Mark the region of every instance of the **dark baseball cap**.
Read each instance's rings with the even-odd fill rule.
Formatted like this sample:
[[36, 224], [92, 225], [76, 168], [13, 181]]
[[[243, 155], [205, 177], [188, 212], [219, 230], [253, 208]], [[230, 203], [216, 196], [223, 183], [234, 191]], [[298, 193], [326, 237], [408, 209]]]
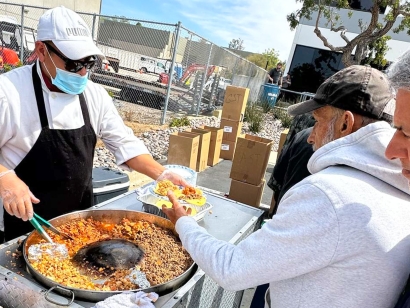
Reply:
[[288, 113], [293, 116], [311, 112], [322, 107], [329, 105], [343, 110], [347, 110], [367, 117], [392, 122], [395, 105], [395, 100], [393, 91], [387, 78], [383, 73], [369, 66], [353, 65], [338, 72], [321, 84], [316, 93], [313, 99], [302, 102], [288, 107]]

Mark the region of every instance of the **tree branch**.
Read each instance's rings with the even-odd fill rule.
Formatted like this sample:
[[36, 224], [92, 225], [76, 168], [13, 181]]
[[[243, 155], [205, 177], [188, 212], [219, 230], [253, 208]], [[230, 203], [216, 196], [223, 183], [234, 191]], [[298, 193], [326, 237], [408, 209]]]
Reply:
[[[398, 15], [402, 14], [405, 15], [402, 11], [401, 13], [400, 8], [393, 8], [393, 16], [392, 20], [387, 21], [383, 28], [378, 31], [374, 32], [370, 37], [371, 40], [373, 40], [383, 36], [384, 35], [388, 33], [393, 26], [398, 16]], [[407, 14], [409, 16], [410, 16], [408, 12]]]
[[358, 35], [351, 41], [351, 45], [355, 46], [361, 41], [370, 37], [373, 33], [374, 29], [378, 28], [377, 27], [379, 15], [379, 7], [377, 1], [375, 1], [372, 8], [371, 13], [372, 15], [371, 20], [366, 30], [365, 30]]
[[319, 21], [322, 13], [322, 9], [319, 5], [318, 15], [316, 20], [314, 32], [317, 36], [323, 42], [324, 46], [328, 47], [330, 50], [338, 52], [343, 52], [344, 49], [340, 47], [335, 47], [329, 43], [329, 42], [326, 37], [323, 36], [319, 28]]

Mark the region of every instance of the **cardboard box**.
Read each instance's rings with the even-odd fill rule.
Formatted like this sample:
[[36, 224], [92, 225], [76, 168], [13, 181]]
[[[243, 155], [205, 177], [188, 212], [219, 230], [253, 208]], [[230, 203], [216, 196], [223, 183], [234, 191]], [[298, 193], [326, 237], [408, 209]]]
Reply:
[[234, 180], [245, 182], [254, 185], [259, 185], [264, 177], [270, 154], [273, 143], [272, 140], [246, 134], [244, 138], [238, 138], [230, 176]]
[[234, 121], [225, 119], [222, 119], [220, 123], [220, 128], [223, 129], [223, 140], [228, 141], [236, 142], [237, 139], [241, 132], [243, 123], [238, 121]]
[[229, 195], [229, 199], [231, 199], [255, 207], [259, 207], [261, 202], [264, 188], [265, 184], [265, 179], [258, 185], [253, 185], [246, 183], [240, 181], [232, 180]]
[[221, 147], [223, 136], [223, 129], [218, 128], [214, 127], [204, 126], [202, 128], [205, 130], [209, 131], [211, 134], [210, 144], [207, 164], [210, 166], [213, 166], [219, 163], [220, 157]]
[[277, 160], [282, 150], [288, 134], [289, 133], [289, 129], [286, 129], [281, 133], [278, 147], [277, 156], [276, 160]]
[[198, 129], [194, 131], [194, 129], [190, 129], [190, 131], [182, 132], [179, 134], [184, 135], [190, 135], [199, 136], [199, 145], [197, 157], [197, 163], [195, 168], [192, 168], [198, 172], [200, 172], [206, 169], [207, 165], [209, 149], [210, 143], [211, 133], [205, 130], [200, 130]]
[[220, 158], [222, 158], [228, 160], [232, 160], [234, 156], [236, 144], [236, 142], [228, 141], [223, 140], [221, 145]]
[[177, 132], [170, 135], [169, 140], [168, 164], [175, 164], [185, 166], [195, 170], [196, 167], [200, 138], [199, 136], [195, 135], [187, 136]]
[[236, 121], [243, 121], [244, 114], [249, 95], [249, 89], [240, 87], [231, 86], [227, 86], [224, 98], [222, 113], [222, 119], [226, 119]]

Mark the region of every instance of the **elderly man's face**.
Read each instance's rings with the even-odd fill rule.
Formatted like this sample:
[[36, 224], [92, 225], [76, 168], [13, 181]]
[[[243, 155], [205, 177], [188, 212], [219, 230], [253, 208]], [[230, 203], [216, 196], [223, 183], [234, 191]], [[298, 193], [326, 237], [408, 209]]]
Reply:
[[315, 151], [326, 144], [338, 138], [336, 129], [335, 128], [338, 122], [336, 117], [336, 121], [331, 121], [335, 119], [334, 108], [329, 106], [325, 106], [314, 111], [312, 114], [316, 121], [316, 122], [310, 135], [308, 138], [308, 143], [312, 144], [314, 152]]
[[410, 181], [410, 108], [408, 107], [410, 99], [410, 91], [403, 89], [399, 89], [397, 94], [396, 101], [396, 107], [394, 115], [394, 121], [393, 121], [396, 131], [386, 150], [385, 154], [388, 159], [400, 159], [403, 168], [402, 172], [405, 177]]

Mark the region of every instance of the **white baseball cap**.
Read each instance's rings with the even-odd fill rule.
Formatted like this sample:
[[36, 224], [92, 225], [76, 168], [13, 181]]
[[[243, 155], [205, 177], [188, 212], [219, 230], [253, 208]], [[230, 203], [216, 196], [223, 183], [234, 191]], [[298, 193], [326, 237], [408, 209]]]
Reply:
[[52, 41], [57, 48], [68, 58], [74, 60], [79, 60], [94, 55], [104, 58], [104, 55], [94, 43], [92, 37], [90, 29], [81, 17], [73, 11], [62, 6], [60, 6], [46, 11], [40, 18], [37, 29], [37, 41]]

